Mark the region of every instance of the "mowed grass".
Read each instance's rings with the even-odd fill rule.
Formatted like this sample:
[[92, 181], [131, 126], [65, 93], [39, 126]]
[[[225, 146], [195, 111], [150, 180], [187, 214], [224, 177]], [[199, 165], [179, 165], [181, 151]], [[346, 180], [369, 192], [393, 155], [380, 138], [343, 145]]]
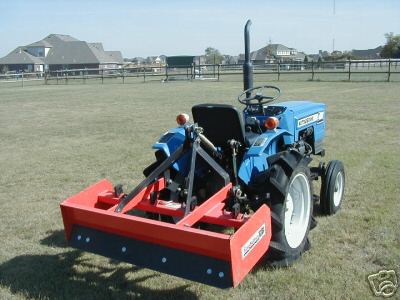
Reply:
[[142, 169], [153, 161], [152, 143], [169, 128], [175, 127], [175, 117], [178, 112], [190, 112], [191, 105], [207, 102], [236, 104], [236, 96], [242, 89], [241, 82], [173, 82], [165, 84], [153, 82], [144, 84], [126, 84], [39, 86], [0, 89], [0, 299], [123, 299], [127, 298], [152, 299], [274, 299], [360, 299], [373, 298], [366, 276], [382, 269], [395, 269], [400, 277], [400, 161], [399, 157], [400, 137], [400, 83], [296, 82], [275, 83], [284, 91], [281, 100], [296, 99], [309, 99], [327, 103], [326, 160], [339, 159], [345, 163], [347, 186], [342, 210], [333, 217], [317, 217], [318, 225], [310, 234], [312, 248], [290, 268], [273, 270], [260, 266], [250, 273], [236, 289], [222, 290], [71, 249], [65, 245], [59, 202], [104, 177], [131, 188], [142, 180]]

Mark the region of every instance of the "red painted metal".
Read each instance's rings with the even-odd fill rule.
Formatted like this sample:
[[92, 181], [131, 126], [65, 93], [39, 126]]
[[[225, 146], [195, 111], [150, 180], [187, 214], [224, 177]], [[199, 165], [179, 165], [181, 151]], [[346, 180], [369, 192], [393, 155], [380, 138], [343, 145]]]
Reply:
[[[102, 231], [140, 240], [219, 259], [230, 262], [232, 268], [233, 286], [237, 285], [267, 251], [271, 237], [270, 209], [264, 205], [251, 216], [240, 215], [235, 219], [230, 212], [225, 209], [225, 202], [229, 197], [232, 187], [231, 182], [184, 217], [184, 208], [178, 203], [157, 199], [153, 205], [150, 201], [150, 192], [159, 191], [165, 188], [166, 181], [162, 178], [145, 188], [125, 206], [122, 212], [116, 213], [115, 209], [124, 195], [115, 198], [112, 184], [106, 180], [102, 180], [79, 193], [61, 202], [61, 208], [67, 241], [71, 238], [71, 231], [74, 224], [84, 226]], [[132, 209], [183, 218], [178, 223], [172, 224], [137, 216], [130, 213]], [[210, 231], [192, 227], [199, 222], [213, 224], [236, 229], [233, 234]]]
[[201, 219], [203, 215], [210, 211], [217, 205], [229, 197], [230, 189], [232, 188], [232, 184], [230, 183], [224, 187], [203, 203], [200, 206], [196, 207], [194, 211], [186, 216], [177, 223], [177, 225], [182, 225], [187, 227], [191, 227], [192, 226]]

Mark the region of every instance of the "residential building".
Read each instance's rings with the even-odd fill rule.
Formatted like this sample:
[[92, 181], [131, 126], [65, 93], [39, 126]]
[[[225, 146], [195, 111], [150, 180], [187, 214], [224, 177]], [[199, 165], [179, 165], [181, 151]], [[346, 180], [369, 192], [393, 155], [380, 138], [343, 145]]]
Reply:
[[123, 62], [121, 51], [104, 51], [102, 43], [90, 43], [79, 40], [69, 35], [51, 34], [43, 39], [34, 43], [24, 46], [18, 47], [2, 58], [0, 58], [0, 70], [8, 69], [10, 71], [27, 71], [27, 72], [48, 70], [52, 71], [56, 70], [77, 69], [110, 69], [122, 67]]
[[352, 50], [351, 53], [355, 58], [360, 59], [380, 59], [380, 53], [384, 47], [380, 46], [373, 49], [359, 50]]
[[[261, 64], [277, 62], [287, 62], [300, 61], [304, 61], [305, 55], [303, 52], [298, 52], [295, 48], [291, 48], [281, 44], [270, 44], [260, 49], [250, 53], [250, 60], [255, 64]], [[239, 56], [239, 63], [243, 63], [244, 59], [244, 53]]]

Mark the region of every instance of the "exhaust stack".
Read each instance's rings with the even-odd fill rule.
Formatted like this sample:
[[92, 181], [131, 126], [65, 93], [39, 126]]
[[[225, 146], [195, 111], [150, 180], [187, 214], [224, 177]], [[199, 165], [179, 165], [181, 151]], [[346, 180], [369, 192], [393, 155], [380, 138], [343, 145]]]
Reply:
[[[243, 66], [243, 73], [244, 91], [253, 87], [253, 67], [250, 58], [250, 37], [249, 28], [252, 24], [250, 18], [246, 23], [244, 30], [245, 52], [245, 60]], [[251, 93], [246, 93], [246, 98], [250, 97]]]

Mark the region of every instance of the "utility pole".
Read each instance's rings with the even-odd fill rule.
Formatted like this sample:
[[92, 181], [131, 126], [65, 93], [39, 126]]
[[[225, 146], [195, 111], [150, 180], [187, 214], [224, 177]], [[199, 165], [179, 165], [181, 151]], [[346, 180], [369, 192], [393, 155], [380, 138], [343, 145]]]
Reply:
[[332, 47], [332, 52], [336, 51], [335, 50], [335, 18], [336, 10], [336, 6], [335, 1], [337, 0], [333, 0], [333, 17], [332, 32], [333, 36]]

